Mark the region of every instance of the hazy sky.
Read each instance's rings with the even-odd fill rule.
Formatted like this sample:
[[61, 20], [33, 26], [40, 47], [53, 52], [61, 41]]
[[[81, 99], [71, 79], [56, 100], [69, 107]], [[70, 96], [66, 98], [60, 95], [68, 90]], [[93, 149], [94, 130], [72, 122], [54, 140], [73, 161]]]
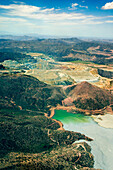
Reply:
[[78, 37], [82, 36], [87, 37], [94, 37], [113, 38], [113, 1], [105, 0], [25, 0], [21, 1], [5, 0], [0, 0], [0, 34], [29, 35], [29, 34], [46, 35], [65, 36]]

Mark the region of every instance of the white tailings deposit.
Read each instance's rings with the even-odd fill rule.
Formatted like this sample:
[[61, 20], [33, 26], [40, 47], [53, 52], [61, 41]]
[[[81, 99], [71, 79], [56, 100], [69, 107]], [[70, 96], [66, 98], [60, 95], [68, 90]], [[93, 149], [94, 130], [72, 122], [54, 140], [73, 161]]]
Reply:
[[[65, 110], [56, 110], [54, 115], [53, 118], [59, 120], [63, 123], [64, 127], [65, 130], [76, 131], [74, 132], [79, 132], [86, 135], [87, 136], [92, 138], [93, 140], [92, 142], [88, 142], [92, 149], [92, 151], [91, 151], [94, 157], [95, 165], [94, 163], [94, 168], [96, 168], [106, 170], [113, 170], [113, 128], [113, 116], [111, 115], [99, 116], [94, 118], [95, 120], [98, 119], [98, 123], [95, 122], [91, 117], [82, 115], [80, 114], [75, 114], [69, 113]], [[101, 127], [99, 124], [101, 123], [100, 124], [105, 127]]]

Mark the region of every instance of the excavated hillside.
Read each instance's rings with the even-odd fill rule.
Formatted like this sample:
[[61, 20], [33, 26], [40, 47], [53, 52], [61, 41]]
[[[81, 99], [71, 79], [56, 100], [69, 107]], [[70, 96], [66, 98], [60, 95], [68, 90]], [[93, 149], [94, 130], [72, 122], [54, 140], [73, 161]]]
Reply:
[[74, 103], [76, 107], [84, 109], [93, 110], [97, 110], [105, 107], [106, 106], [110, 105], [113, 101], [113, 95], [108, 91], [100, 88], [89, 83], [84, 81], [84, 82], [77, 84], [68, 94], [68, 98], [67, 98], [63, 101], [64, 105], [66, 103], [68, 106], [68, 102], [67, 102], [70, 98], [70, 102], [71, 100], [73, 105]]

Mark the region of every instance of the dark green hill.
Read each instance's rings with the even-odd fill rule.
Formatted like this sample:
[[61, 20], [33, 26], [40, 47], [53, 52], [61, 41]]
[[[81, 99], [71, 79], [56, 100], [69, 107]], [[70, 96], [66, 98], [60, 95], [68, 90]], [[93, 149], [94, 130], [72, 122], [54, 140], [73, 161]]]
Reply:
[[22, 62], [20, 63], [24, 62], [22, 61], [26, 59], [28, 63], [29, 61], [32, 62], [36, 62], [36, 60], [32, 57], [29, 55], [24, 54], [15, 52], [0, 52], [0, 62], [2, 62], [6, 60], [16, 60], [18, 62]]
[[49, 109], [48, 106], [50, 105], [54, 106], [59, 103], [60, 105], [65, 96], [63, 92], [62, 88], [58, 87], [54, 87], [46, 85], [45, 83], [41, 82], [35, 78], [29, 76], [21, 75], [9, 75], [7, 76], [1, 76], [0, 79], [0, 107], [7, 107], [7, 105], [12, 105], [15, 107], [19, 106], [23, 108], [21, 109], [26, 109], [47, 111]]

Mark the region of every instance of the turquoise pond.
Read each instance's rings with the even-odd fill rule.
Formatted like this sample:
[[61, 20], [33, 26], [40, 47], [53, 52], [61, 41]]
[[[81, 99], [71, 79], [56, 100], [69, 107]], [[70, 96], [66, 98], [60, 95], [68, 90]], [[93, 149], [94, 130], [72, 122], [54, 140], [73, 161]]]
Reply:
[[91, 146], [92, 150], [92, 154], [94, 155], [95, 164], [94, 167], [97, 168], [99, 168], [105, 170], [113, 170], [113, 129], [110, 129], [104, 128], [100, 126], [95, 122], [93, 120], [91, 117], [82, 115], [83, 114], [76, 114], [70, 113], [65, 110], [55, 110], [55, 114], [53, 117], [53, 119], [60, 120], [63, 124], [64, 129], [67, 130], [78, 132], [79, 132], [86, 135], [87, 136], [92, 138], [94, 140], [91, 142], [86, 142]]

